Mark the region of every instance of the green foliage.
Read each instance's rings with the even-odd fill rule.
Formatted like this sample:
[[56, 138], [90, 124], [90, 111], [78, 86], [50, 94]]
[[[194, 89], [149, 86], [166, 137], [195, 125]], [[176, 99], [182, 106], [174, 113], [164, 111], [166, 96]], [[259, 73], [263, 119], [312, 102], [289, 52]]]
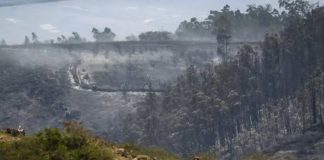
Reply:
[[123, 148], [132, 155], [147, 155], [151, 157], [155, 157], [160, 160], [178, 160], [179, 158], [179, 157], [173, 154], [167, 152], [159, 148], [154, 147], [146, 148], [137, 145], [131, 144], [125, 144], [120, 146]]
[[38, 134], [37, 135], [38, 140], [43, 146], [46, 150], [56, 150], [58, 147], [62, 142], [62, 136], [59, 130], [57, 129], [45, 129], [44, 131]]
[[[122, 148], [134, 158], [138, 155], [146, 155], [150, 157], [155, 157], [160, 160], [178, 160], [178, 157], [163, 150], [158, 148], [146, 148], [139, 146], [126, 144], [117, 146], [93, 136], [84, 128], [83, 128], [79, 122], [65, 122], [63, 132], [56, 128], [49, 128], [44, 130], [33, 136], [23, 137], [19, 137], [19, 139], [7, 140], [0, 139], [0, 160], [109, 160], [118, 159], [118, 155], [116, 155], [116, 148]], [[11, 136], [0, 132], [0, 136], [2, 135]]]
[[[35, 136], [27, 137], [22, 138], [21, 140], [9, 142], [1, 141], [0, 144], [0, 159], [11, 160], [35, 160], [39, 159], [60, 160], [64, 160], [68, 159], [73, 160], [81, 160], [79, 159], [88, 160], [92, 159], [105, 160], [112, 160], [113, 158], [112, 150], [109, 146], [104, 143], [94, 143], [94, 138], [87, 133], [81, 132], [77, 133], [73, 131], [69, 132], [61, 132], [59, 129], [52, 128], [46, 129]], [[82, 127], [73, 127], [79, 129]]]

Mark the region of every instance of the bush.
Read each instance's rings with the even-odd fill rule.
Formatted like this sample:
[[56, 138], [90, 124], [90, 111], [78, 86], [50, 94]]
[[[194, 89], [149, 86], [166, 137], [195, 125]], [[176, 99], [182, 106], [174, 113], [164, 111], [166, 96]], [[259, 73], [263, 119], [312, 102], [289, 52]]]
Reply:
[[169, 153], [162, 149], [154, 147], [146, 148], [132, 144], [127, 144], [120, 146], [123, 148], [129, 153], [132, 155], [147, 155], [153, 158], [155, 157], [160, 160], [177, 160], [180, 158], [175, 155], [170, 153]]
[[73, 125], [68, 128], [66, 128], [66, 132], [62, 132], [58, 129], [54, 128], [46, 129], [35, 136], [26, 137], [22, 137], [19, 141], [6, 141], [0, 142], [0, 160], [4, 159], [7, 160], [65, 160], [67, 159], [72, 160], [81, 160], [79, 159], [88, 160], [92, 159], [101, 160], [112, 160], [113, 158], [112, 149], [104, 143], [91, 143], [99, 140], [91, 136], [86, 130], [79, 126]]
[[84, 136], [76, 135], [68, 135], [64, 138], [64, 142], [65, 144], [68, 148], [69, 149], [75, 149], [80, 148], [84, 145], [86, 145], [87, 141], [86, 143], [86, 138]]
[[45, 146], [45, 150], [56, 150], [63, 139], [61, 134], [59, 130], [57, 129], [45, 129], [44, 131], [38, 134], [37, 135], [37, 139], [41, 145], [42, 144], [44, 148]]
[[[140, 155], [144, 155], [161, 160], [178, 160], [178, 157], [163, 150], [156, 148], [145, 148], [130, 144], [118, 146], [111, 144], [97, 137], [91, 135], [87, 130], [83, 128], [79, 122], [65, 122], [65, 128], [63, 132], [58, 129], [54, 128], [45, 129], [34, 136], [21, 137], [6, 141], [0, 141], [0, 160], [111, 160], [115, 159], [113, 152], [117, 149], [121, 148], [134, 157]], [[117, 152], [115, 156], [120, 155]]]

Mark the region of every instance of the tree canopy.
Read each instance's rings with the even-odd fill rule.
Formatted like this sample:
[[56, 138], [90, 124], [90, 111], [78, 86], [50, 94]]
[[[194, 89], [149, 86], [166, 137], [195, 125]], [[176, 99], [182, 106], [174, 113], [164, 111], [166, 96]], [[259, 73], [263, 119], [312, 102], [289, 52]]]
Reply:
[[94, 28], [92, 29], [93, 37], [94, 38], [96, 42], [106, 42], [113, 41], [116, 36], [116, 34], [112, 32], [110, 28], [106, 27], [105, 27], [103, 32], [98, 32], [100, 31], [96, 28]]

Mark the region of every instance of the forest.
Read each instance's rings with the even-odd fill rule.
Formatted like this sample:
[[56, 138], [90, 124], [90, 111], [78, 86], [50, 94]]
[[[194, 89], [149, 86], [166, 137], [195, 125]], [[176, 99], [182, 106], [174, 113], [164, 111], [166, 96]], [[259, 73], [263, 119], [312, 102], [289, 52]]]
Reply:
[[[15, 125], [22, 122], [29, 127], [30, 132], [39, 134], [29, 140], [34, 147], [39, 143], [45, 143], [40, 150], [50, 154], [55, 150], [48, 149], [46, 137], [59, 136], [57, 146], [63, 146], [64, 156], [82, 157], [82, 151], [97, 145], [97, 139], [84, 133], [91, 143], [83, 144], [70, 151], [69, 141], [78, 141], [70, 132], [57, 129], [41, 129], [50, 127], [59, 128], [60, 124], [66, 121], [82, 121], [85, 127], [97, 135], [115, 142], [139, 144], [148, 147], [160, 147], [180, 156], [169, 155], [164, 157], [175, 159], [191, 159], [195, 155], [209, 156], [213, 159], [240, 160], [252, 155], [265, 159], [262, 154], [278, 152], [283, 148], [281, 144], [292, 144], [303, 138], [297, 138], [304, 135], [321, 139], [318, 135], [308, 133], [324, 128], [324, 7], [306, 0], [278, 0], [279, 8], [274, 8], [270, 5], [248, 5], [246, 11], [234, 10], [227, 4], [220, 10], [212, 10], [206, 18], [201, 20], [195, 17], [181, 22], [174, 32], [164, 31], [147, 31], [136, 35], [132, 34], [126, 37], [126, 41], [116, 41], [113, 29], [106, 27], [102, 30], [93, 27], [91, 31], [93, 41], [87, 39], [77, 32], [72, 32], [71, 36], [60, 35], [59, 37], [41, 41], [36, 33], [32, 32], [31, 36], [25, 36], [21, 44], [10, 45], [3, 39], [0, 44], [0, 110], [0, 126]], [[112, 152], [114, 148], [100, 140], [100, 146]], [[33, 149], [22, 144], [19, 149], [31, 153]], [[300, 155], [312, 154], [306, 151], [296, 154], [297, 159], [306, 159]], [[94, 148], [93, 153], [105, 153], [101, 148]], [[101, 154], [108, 159], [113, 159], [113, 154]], [[15, 145], [0, 144], [11, 149]], [[9, 156], [13, 156], [12, 152], [7, 152]], [[163, 155], [169, 153], [158, 151]], [[206, 158], [195, 158], [201, 160]]]
[[[210, 150], [218, 151], [222, 155], [231, 154], [232, 158], [263, 151], [276, 144], [289, 135], [301, 134], [311, 127], [323, 124], [324, 58], [323, 54], [324, 38], [324, 9], [301, 0], [292, 1], [280, 0], [279, 4], [285, 11], [280, 14], [269, 6], [249, 6], [247, 14], [243, 14], [238, 11], [232, 11], [228, 5], [221, 12], [213, 11], [206, 21], [199, 22], [194, 18], [189, 22], [185, 21], [181, 23], [177, 33], [180, 37], [191, 36], [195, 37], [208, 35], [211, 39], [215, 33], [219, 45], [218, 54], [223, 57], [223, 61], [217, 65], [210, 65], [200, 68], [193, 65], [187, 68], [185, 72], [177, 78], [175, 83], [170, 85], [165, 93], [159, 94], [152, 92], [147, 94], [144, 101], [140, 103], [137, 112], [125, 120], [125, 132], [129, 134], [129, 139], [137, 139], [141, 144], [163, 146], [170, 150], [185, 154], [198, 153]], [[267, 27], [259, 27], [267, 31], [262, 42], [261, 52], [256, 51], [249, 45], [242, 46], [236, 56], [229, 55], [226, 51], [227, 46], [230, 41], [244, 37], [235, 33], [247, 33], [246, 29], [253, 29], [243, 24], [250, 24]], [[215, 30], [210, 30], [210, 26], [214, 26]], [[273, 32], [272, 27], [279, 30]], [[192, 34], [186, 34], [187, 30]]]

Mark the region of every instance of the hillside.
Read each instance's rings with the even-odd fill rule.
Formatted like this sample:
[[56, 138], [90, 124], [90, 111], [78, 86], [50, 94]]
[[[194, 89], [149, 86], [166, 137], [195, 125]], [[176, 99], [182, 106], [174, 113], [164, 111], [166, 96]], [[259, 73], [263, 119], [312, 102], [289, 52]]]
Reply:
[[[222, 160], [319, 159], [323, 158], [324, 80], [324, 8], [303, 0], [279, 0], [282, 13], [268, 5], [264, 6], [249, 6], [246, 13], [233, 10], [227, 4], [221, 11], [211, 11], [206, 21], [199, 22], [196, 18], [182, 22], [175, 34], [183, 38], [179, 39], [165, 41], [154, 37], [167, 32], [145, 32], [146, 40], [105, 42], [96, 39], [97, 34], [109, 35], [111, 30], [107, 27], [103, 33], [94, 28], [95, 42], [87, 42], [75, 31], [72, 37], [59, 36], [57, 41], [40, 42], [33, 31], [31, 41], [25, 36], [26, 42], [22, 45], [7, 45], [3, 43], [0, 49], [0, 127], [21, 126], [27, 129], [28, 136], [12, 136], [4, 133], [0, 133], [0, 160], [13, 159], [140, 159], [178, 159], [177, 157], [155, 148], [145, 148], [121, 143], [132, 143], [150, 147], [160, 147], [181, 157], [192, 159], [193, 155], [204, 155], [214, 160], [217, 156]], [[196, 32], [214, 38], [214, 42], [194, 41], [186, 41], [192, 37], [200, 38], [189, 32]], [[255, 32], [254, 38], [263, 40], [258, 43], [250, 43], [245, 34], [235, 35], [242, 31]], [[256, 30], [253, 25], [266, 27], [267, 34]], [[84, 122], [85, 129], [75, 122], [65, 123], [65, 127], [59, 128], [66, 121]], [[245, 39], [243, 43], [235, 43], [239, 39]], [[200, 160], [209, 158], [194, 158]]]
[[278, 146], [272, 148], [269, 152], [273, 152], [275, 156], [289, 155], [289, 154], [297, 158], [298, 159], [323, 159], [324, 155], [323, 148], [324, 150], [324, 125], [319, 125], [321, 126], [314, 127], [306, 131], [305, 134], [298, 136], [292, 138]]
[[275, 146], [273, 146], [267, 149], [268, 150], [262, 153], [264, 154], [257, 154], [249, 157], [248, 160], [270, 160], [274, 159], [293, 160], [322, 160], [324, 156], [324, 126], [322, 125], [318, 125], [306, 130], [303, 134], [292, 136], [284, 137], [286, 138], [281, 140], [282, 142]]
[[[129, 130], [130, 140], [139, 137], [138, 141], [148, 145], [155, 144], [184, 155], [211, 150], [218, 152], [220, 156], [235, 160], [250, 154], [266, 151], [269, 147], [278, 145], [286, 138], [299, 135], [306, 129], [312, 126], [323, 123], [324, 67], [323, 45], [324, 40], [323, 7], [310, 10], [302, 14], [289, 6], [301, 7], [296, 4], [283, 4], [290, 12], [283, 31], [277, 34], [267, 34], [261, 45], [262, 51], [257, 51], [249, 45], [242, 46], [235, 57], [222, 56], [223, 61], [219, 64], [209, 65], [203, 68], [191, 66], [173, 82], [164, 94], [160, 95], [153, 93], [147, 95], [135, 114], [126, 121], [134, 123], [126, 125]], [[309, 5], [304, 5], [305, 10], [312, 7]]]
[[[52, 159], [58, 160], [63, 159], [77, 160], [82, 159], [119, 160], [175, 160], [184, 159], [158, 148], [146, 148], [131, 144], [120, 144], [112, 143], [92, 135], [89, 131], [82, 127], [79, 122], [65, 122], [64, 129], [48, 128], [33, 135], [23, 136], [20, 135], [16, 136], [6, 133], [6, 131], [0, 131], [0, 159], [3, 160], [30, 159]], [[303, 135], [286, 137], [280, 144], [270, 147], [265, 152], [258, 154], [254, 154], [245, 158], [240, 158], [246, 160], [273, 160], [277, 159], [286, 160], [295, 160], [312, 159], [321, 160], [324, 156], [324, 125], [319, 125], [306, 130]], [[205, 154], [194, 157], [198, 160], [207, 160], [216, 159], [215, 155]], [[187, 159], [193, 159], [189, 157]]]
[[36, 160], [40, 159], [63, 160], [67, 159], [74, 160], [81, 160], [79, 159], [88, 160], [92, 159], [105, 160], [132, 160], [130, 159], [139, 160], [175, 160], [180, 159], [174, 155], [157, 148], [142, 148], [142, 147], [129, 144], [116, 144], [108, 142], [98, 137], [92, 135], [77, 122], [66, 122], [63, 131], [55, 128], [49, 128], [39, 132], [35, 135], [25, 136], [20, 135], [16, 136], [9, 134], [3, 131], [0, 132], [0, 160], [16, 160], [21, 159], [28, 160], [26, 159]]

